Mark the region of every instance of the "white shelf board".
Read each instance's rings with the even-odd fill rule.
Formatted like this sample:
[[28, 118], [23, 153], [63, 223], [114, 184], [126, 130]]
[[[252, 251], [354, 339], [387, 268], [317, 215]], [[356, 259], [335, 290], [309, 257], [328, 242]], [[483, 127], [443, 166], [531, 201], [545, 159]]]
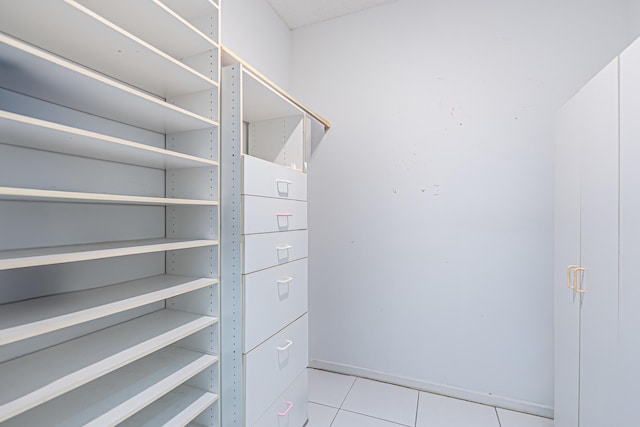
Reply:
[[31, 117], [0, 110], [0, 141], [7, 144], [30, 148], [135, 165], [161, 169], [185, 168], [217, 166], [218, 162], [130, 141]]
[[30, 188], [4, 187], [0, 187], [0, 200], [36, 201], [57, 202], [96, 203], [128, 204], [149, 205], [182, 205], [205, 206], [218, 206], [218, 201], [205, 200], [172, 198], [165, 198], [97, 193], [90, 193], [63, 191], [34, 189]]
[[[6, 33], [68, 59], [164, 98], [211, 89], [218, 85], [215, 82], [153, 45], [133, 35], [110, 21], [72, 0], [42, 2], [37, 8], [28, 2], [14, 2], [0, 7], [0, 28]], [[158, 17], [160, 8], [149, 0], [131, 2], [119, 12], [131, 13], [130, 18], [140, 23], [148, 22], [150, 26], [155, 23], [154, 19]], [[200, 38], [194, 34], [183, 43], [195, 42]], [[91, 42], [86, 42], [81, 35], [91, 34]], [[155, 29], [156, 34], [166, 29], [159, 24]], [[129, 11], [134, 5], [138, 5], [137, 10]], [[146, 20], [148, 14], [153, 16], [150, 21]], [[170, 30], [175, 31], [178, 26], [174, 25]], [[172, 31], [164, 35], [168, 39]], [[184, 36], [184, 29], [179, 36]]]
[[66, 263], [92, 260], [147, 253], [211, 246], [219, 244], [214, 240], [164, 239], [146, 239], [144, 240], [111, 242], [88, 244], [26, 249], [21, 249], [0, 251], [0, 270]]
[[133, 415], [159, 399], [166, 402], [165, 393], [174, 393], [179, 390], [187, 390], [189, 398], [194, 399], [197, 394], [202, 395], [204, 392], [181, 384], [218, 361], [218, 357], [172, 346], [158, 351], [67, 393], [59, 397], [7, 421], [6, 426], [27, 426], [56, 425], [68, 427], [77, 426], [113, 426]]
[[217, 12], [219, 13], [219, 6], [214, 2], [210, 0], [194, 0], [190, 1], [178, 0], [159, 0], [163, 3], [186, 19], [191, 20]]
[[[127, 0], [77, 0], [77, 2], [129, 32], [134, 34], [174, 58], [186, 58], [206, 52], [217, 47], [216, 42], [204, 34], [163, 2], [156, 0], [139, 0], [135, 1]], [[71, 0], [65, 0], [72, 4], [76, 3]], [[139, 18], [144, 15], [144, 19]]]
[[177, 388], [138, 413], [118, 425], [121, 427], [146, 427], [169, 426], [185, 426], [211, 405], [217, 401], [218, 397], [216, 394], [185, 385], [182, 385]]
[[[170, 133], [209, 128], [218, 126], [218, 122], [209, 119], [170, 104], [156, 97], [124, 84], [4, 34], [0, 32], [0, 86], [5, 88], [50, 102], [113, 120], [161, 133]], [[12, 2], [12, 6], [23, 2]]]
[[242, 66], [242, 85], [243, 121], [249, 122], [266, 120], [285, 117], [296, 116], [304, 116], [303, 111], [282, 95], [261, 81], [261, 79]]
[[169, 310], [159, 311], [46, 349], [0, 364], [0, 376], [4, 383], [13, 386], [0, 388], [0, 422], [4, 421], [137, 360], [217, 322], [217, 318]]
[[4, 305], [0, 311], [0, 345], [4, 345], [97, 319], [203, 288], [218, 283], [217, 279], [184, 277], [165, 275], [160, 275], [93, 289], [47, 296]]
[[0, 422], [4, 421], [139, 359], [215, 323], [217, 319], [210, 317], [168, 310], [163, 310], [138, 318], [26, 356], [3, 363], [0, 367], [0, 376], [5, 384], [12, 384], [12, 387], [3, 387], [0, 391]]

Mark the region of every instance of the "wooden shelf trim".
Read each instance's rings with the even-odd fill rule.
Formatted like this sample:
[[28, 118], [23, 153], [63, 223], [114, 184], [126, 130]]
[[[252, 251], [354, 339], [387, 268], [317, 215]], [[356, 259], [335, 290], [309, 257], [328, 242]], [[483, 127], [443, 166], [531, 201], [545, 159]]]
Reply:
[[[142, 43], [148, 42], [162, 52], [174, 58], [185, 58], [199, 54], [218, 46], [216, 42], [203, 33], [174, 10], [172, 6], [160, 0], [138, 0], [134, 2], [127, 0], [111, 0], [107, 2], [100, 0], [64, 0], [82, 10], [84, 5], [89, 13], [93, 13], [105, 20], [120, 28], [132, 37]], [[140, 16], [145, 16], [144, 20], [139, 19]], [[212, 7], [211, 12], [218, 12]]]
[[324, 125], [325, 133], [329, 130], [331, 126], [329, 121], [317, 113], [313, 111], [289, 94], [249, 64], [243, 60], [229, 49], [223, 45], [221, 45], [221, 65], [240, 64], [247, 70], [276, 92], [305, 112]]

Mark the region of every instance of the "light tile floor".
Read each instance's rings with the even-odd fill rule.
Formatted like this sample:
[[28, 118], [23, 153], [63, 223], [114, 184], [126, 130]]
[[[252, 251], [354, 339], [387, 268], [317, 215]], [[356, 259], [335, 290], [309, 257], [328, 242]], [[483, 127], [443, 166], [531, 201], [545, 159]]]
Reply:
[[309, 369], [309, 422], [307, 427], [508, 427], [553, 427], [553, 420], [451, 398], [361, 378], [313, 369]]

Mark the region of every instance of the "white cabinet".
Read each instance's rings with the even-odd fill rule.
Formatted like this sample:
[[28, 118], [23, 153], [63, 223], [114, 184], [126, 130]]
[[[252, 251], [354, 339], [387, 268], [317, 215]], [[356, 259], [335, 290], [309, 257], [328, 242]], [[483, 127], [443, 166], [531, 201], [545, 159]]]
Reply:
[[611, 381], [617, 333], [618, 266], [618, 62], [616, 59], [590, 81], [558, 114], [556, 181], [556, 264], [555, 303], [556, 391], [555, 417], [557, 426], [600, 426], [609, 424], [612, 408], [610, 401], [613, 389]]
[[640, 340], [637, 335], [640, 325], [640, 274], [637, 265], [640, 255], [640, 194], [638, 190], [640, 179], [640, 143], [640, 122], [637, 117], [640, 106], [640, 42], [636, 41], [620, 55], [620, 241], [619, 310], [618, 319], [620, 327], [618, 336], [619, 342], [618, 358], [615, 363], [617, 368], [615, 398], [618, 405], [615, 412], [617, 419], [613, 424], [622, 427], [636, 426], [640, 417], [637, 406], [637, 399], [640, 394], [640, 368], [638, 364], [640, 357]]
[[224, 389], [221, 405], [223, 425], [302, 427], [307, 420], [306, 368], [308, 363], [307, 274], [307, 213], [306, 162], [312, 140], [311, 123], [317, 121], [279, 90], [240, 62], [223, 68], [222, 77], [222, 236], [222, 339], [224, 346], [222, 357], [222, 381]]
[[594, 97], [586, 102], [594, 108], [589, 114], [591, 122], [583, 128], [584, 133], [581, 142], [581, 243], [580, 266], [586, 269], [578, 275], [576, 286], [585, 291], [579, 298], [580, 306], [580, 426], [600, 426], [608, 424], [613, 409], [612, 398], [615, 386], [611, 381], [614, 367], [617, 339], [618, 283], [618, 89], [617, 81], [618, 63], [616, 59], [596, 77], [586, 91]]
[[44, 2], [7, 1], [0, 5], [0, 267], [0, 384], [0, 422], [4, 425], [159, 425], [165, 423], [219, 426], [219, 336], [218, 245], [219, 225], [218, 32], [219, 8], [216, 2], [160, 0], [124, 1], [56, 0]]
[[555, 339], [555, 425], [559, 427], [596, 426], [613, 425], [620, 427], [637, 426], [639, 418], [634, 403], [639, 391], [637, 362], [640, 352], [636, 331], [640, 323], [638, 315], [638, 278], [636, 273], [638, 230], [640, 226], [636, 185], [638, 178], [637, 166], [640, 153], [637, 148], [638, 122], [635, 116], [640, 102], [640, 44], [636, 42], [592, 79], [559, 113], [556, 156]]
[[580, 97], [576, 95], [560, 111], [557, 116], [555, 156], [555, 224], [554, 279], [554, 362], [555, 368], [554, 377], [555, 381], [554, 394], [555, 399], [554, 410], [555, 423], [559, 427], [578, 427], [578, 422], [580, 333], [580, 296], [568, 286], [573, 283], [573, 272], [570, 266], [580, 264], [580, 155], [580, 147], [581, 131], [584, 119], [583, 108]]

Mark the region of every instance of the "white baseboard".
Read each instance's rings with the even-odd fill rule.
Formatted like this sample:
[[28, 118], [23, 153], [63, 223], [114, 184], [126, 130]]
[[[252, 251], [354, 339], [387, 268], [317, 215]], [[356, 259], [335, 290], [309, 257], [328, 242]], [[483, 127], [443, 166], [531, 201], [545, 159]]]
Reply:
[[519, 400], [503, 396], [475, 391], [453, 386], [428, 382], [394, 375], [353, 366], [318, 360], [311, 360], [309, 367], [375, 380], [451, 397], [487, 405], [549, 418], [553, 418], [553, 407], [544, 405], [538, 403]]

